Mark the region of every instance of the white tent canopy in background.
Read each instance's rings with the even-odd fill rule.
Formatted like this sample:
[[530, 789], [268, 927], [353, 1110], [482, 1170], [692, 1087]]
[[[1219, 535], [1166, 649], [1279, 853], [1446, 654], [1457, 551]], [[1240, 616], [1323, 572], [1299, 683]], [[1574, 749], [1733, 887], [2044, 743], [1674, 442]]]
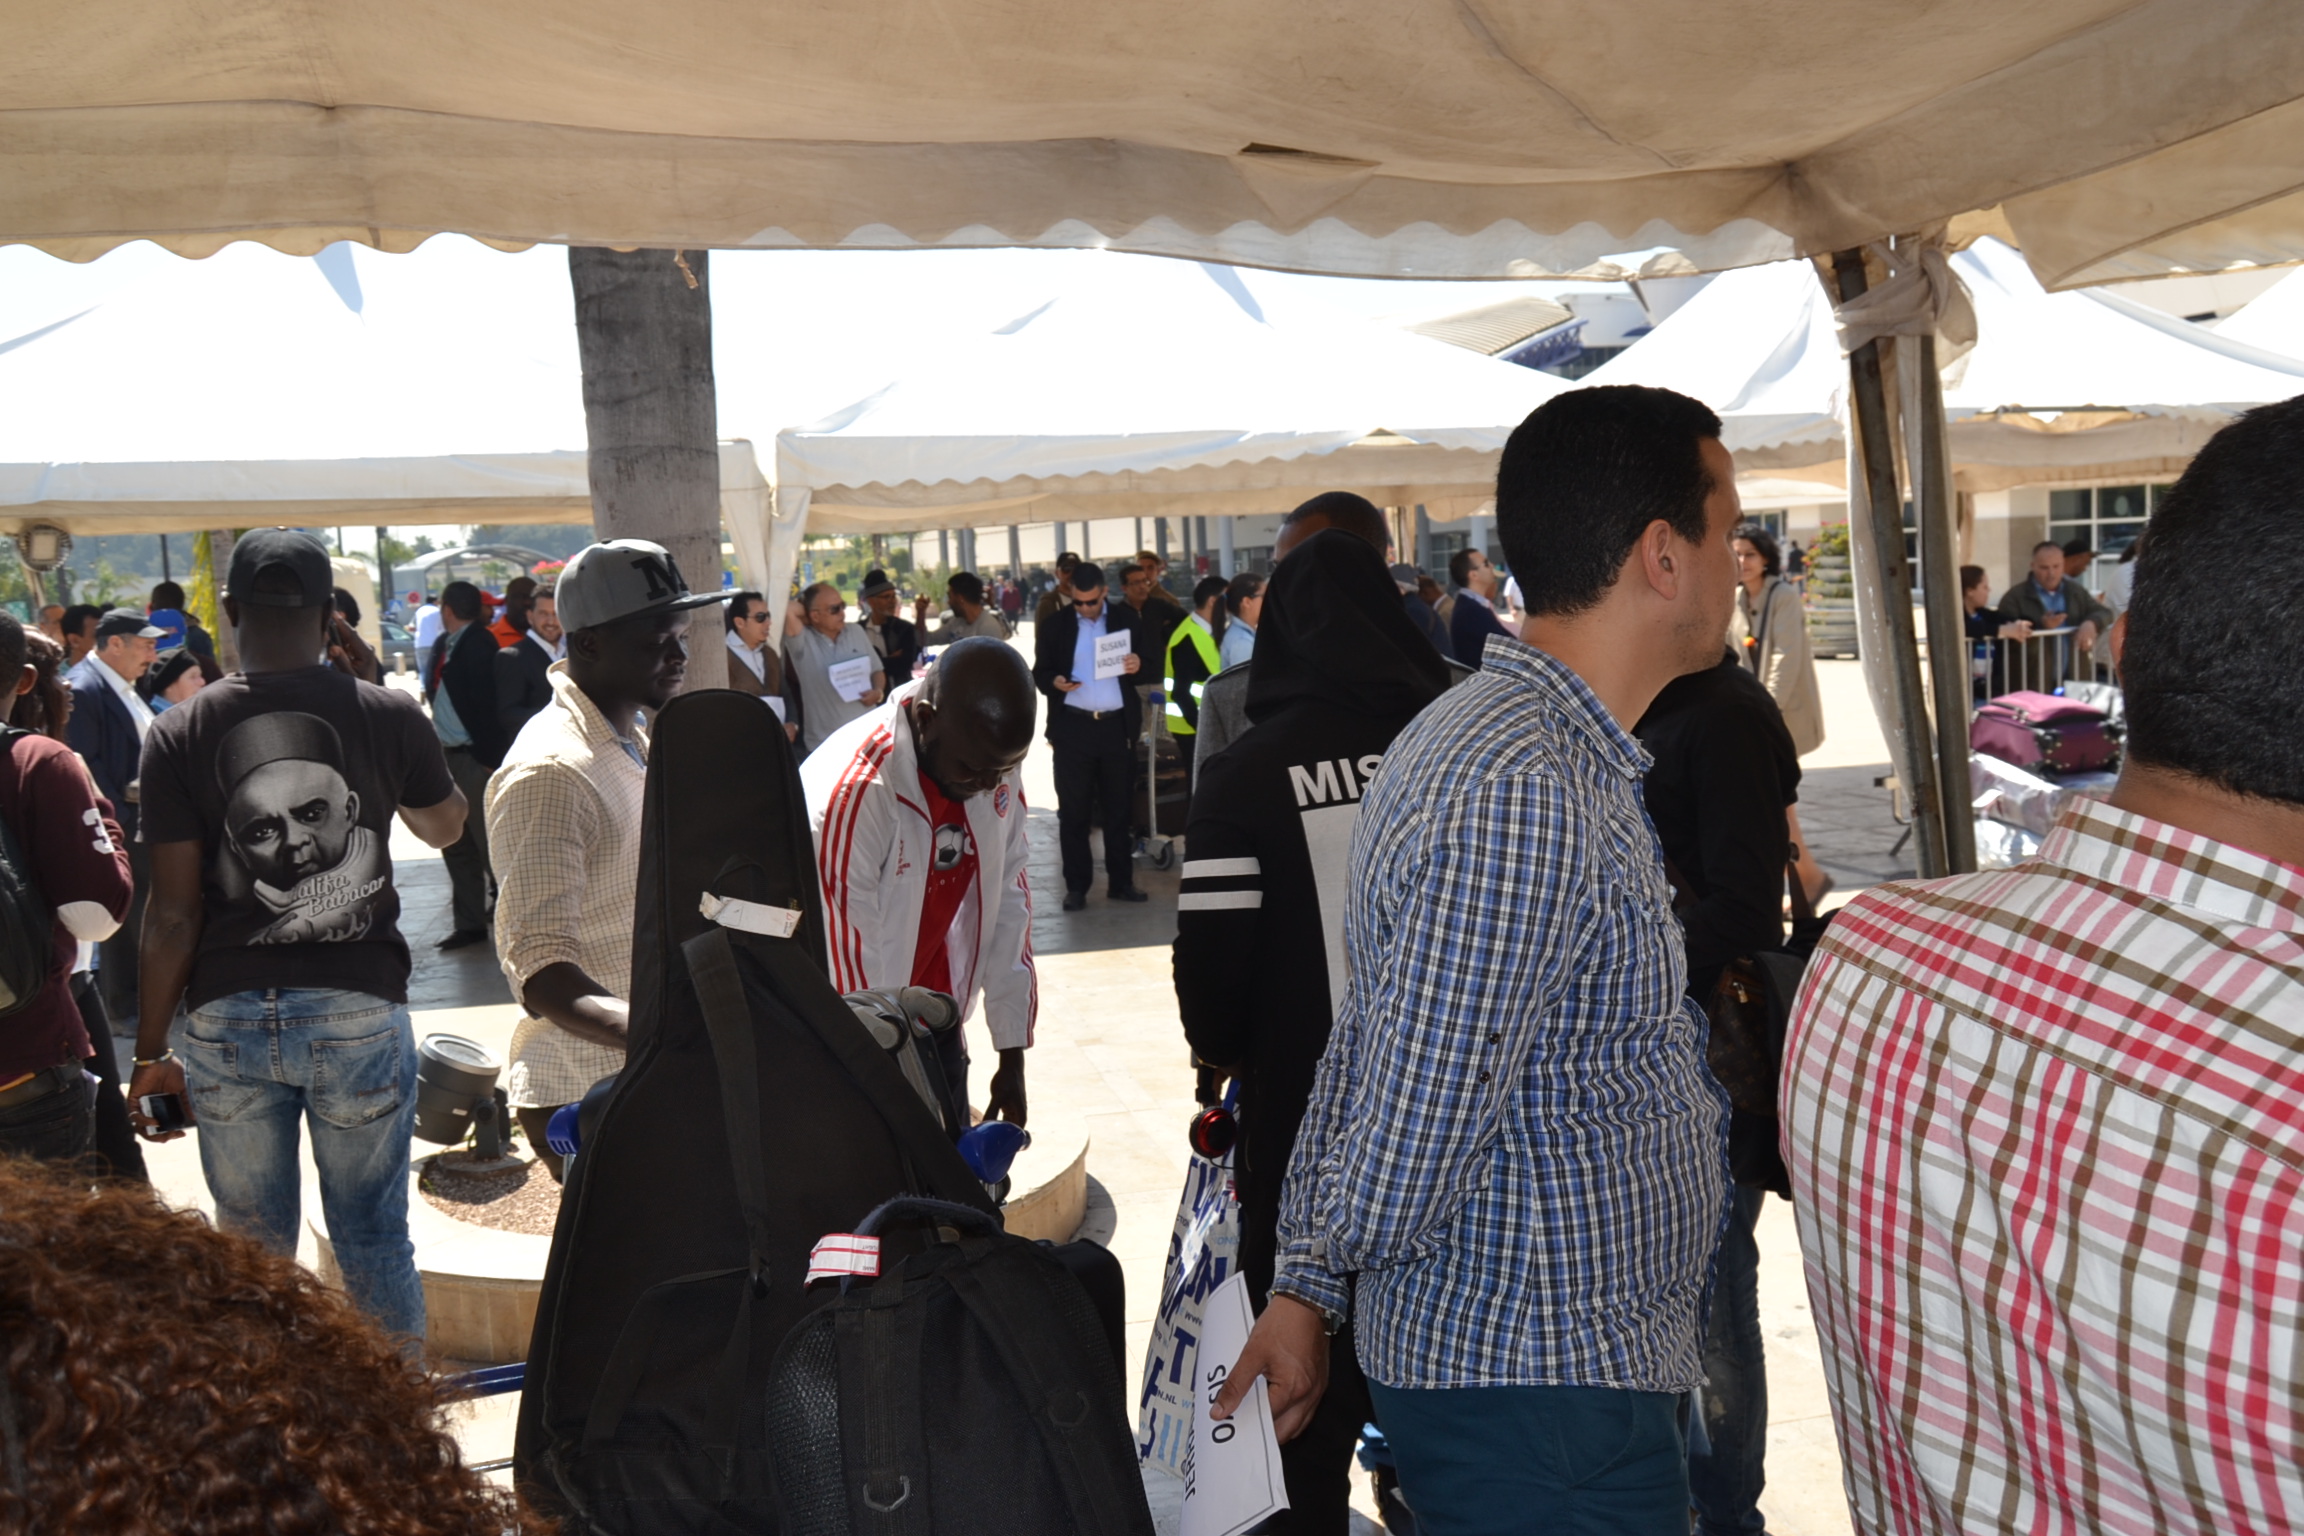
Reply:
[[[581, 389], [564, 252], [548, 247], [510, 255], [452, 238], [397, 257], [340, 246], [309, 260], [244, 242], [197, 263], [126, 250], [57, 284], [19, 283], [0, 295], [0, 531], [50, 521], [76, 534], [182, 531], [273, 523], [391, 525], [589, 521]], [[1017, 316], [997, 334], [905, 329], [913, 370], [833, 418], [838, 427], [786, 434], [787, 483], [818, 492], [814, 529], [835, 534], [1131, 514], [1282, 510], [1315, 488], [1357, 488], [1388, 504], [1486, 499], [1503, 436], [1561, 381], [1307, 303], [1284, 282], [1196, 264], [1080, 252], [1032, 254], [1001, 284]], [[768, 489], [745, 422], [804, 398], [788, 381], [854, 378], [854, 328], [837, 319], [801, 348], [763, 343], [763, 305], [784, 288], [759, 263], [817, 258], [737, 258], [714, 270], [723, 408], [722, 511], [748, 582], [768, 579]], [[916, 294], [963, 325], [983, 310]], [[0, 254], [0, 267], [52, 262], [22, 251]], [[939, 267], [984, 257], [910, 257]], [[877, 273], [854, 296], [871, 303]]]
[[1128, 264], [1087, 257], [1060, 291], [993, 333], [949, 345], [893, 382], [816, 423], [777, 434], [777, 543], [768, 578], [776, 582], [803, 535], [1092, 518], [1280, 511], [1318, 490], [1355, 490], [1380, 504], [1472, 509], [1491, 498], [1498, 456], [1513, 427], [1566, 382], [1406, 332], [1265, 297], [1239, 270], [1195, 263]]
[[[546, 247], [511, 256], [462, 240], [440, 240], [410, 258], [382, 258], [339, 247], [314, 261], [243, 243], [198, 263], [162, 258], [106, 294], [76, 295], [69, 284], [48, 291], [49, 314], [0, 305], [0, 529], [52, 522], [77, 535], [185, 531], [257, 525], [587, 523], [592, 519], [579, 371], [564, 252]], [[722, 443], [723, 514], [734, 530], [765, 519], [766, 486], [749, 441]]]
[[404, 249], [441, 230], [504, 241], [686, 247], [1097, 245], [1314, 271], [1417, 276], [1574, 273], [1613, 253], [1668, 247], [1707, 270], [1832, 249], [1983, 210], [1974, 227], [2012, 229], [2052, 283], [2304, 256], [2304, 200], [2293, 146], [2304, 139], [2304, 16], [2292, 0], [1950, 0], [1860, 5], [1835, 0], [1338, 0], [1323, 6], [1242, 6], [1221, 0], [1081, 6], [1074, 0], [695, 1], [670, 9], [594, 0], [420, 0], [384, 7], [253, 0], [158, 8], [142, 0], [0, 1], [0, 235], [82, 258], [142, 234], [200, 254], [242, 237], [311, 253], [338, 239]]
[[[2304, 392], [2304, 361], [2238, 342], [2103, 289], [2046, 294], [2013, 251], [1985, 240], [1952, 260], [1974, 301], [1979, 339], [1973, 351], [1946, 370], [1945, 402], [1956, 481], [1966, 490], [2131, 475], [2172, 475], [2237, 410]], [[1707, 401], [1723, 414], [1726, 442], [1747, 470], [1845, 488], [1845, 448], [1841, 427], [1848, 376], [1828, 302], [1809, 263], [1786, 263], [1725, 274], [1585, 383], [1645, 383], [1678, 389]]]
[[2214, 326], [2216, 334], [2225, 339], [2295, 356], [2304, 356], [2304, 271], [2294, 272]]

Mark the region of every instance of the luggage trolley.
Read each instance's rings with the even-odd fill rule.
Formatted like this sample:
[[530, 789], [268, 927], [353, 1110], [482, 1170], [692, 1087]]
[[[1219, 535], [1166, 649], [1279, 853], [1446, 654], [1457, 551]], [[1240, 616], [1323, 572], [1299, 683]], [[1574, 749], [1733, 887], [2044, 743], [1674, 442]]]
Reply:
[[1156, 869], [1166, 870], [1176, 862], [1175, 840], [1185, 831], [1190, 795], [1189, 785], [1181, 756], [1166, 726], [1165, 690], [1153, 687], [1144, 693], [1144, 778], [1133, 789], [1131, 800], [1131, 831], [1135, 854]]

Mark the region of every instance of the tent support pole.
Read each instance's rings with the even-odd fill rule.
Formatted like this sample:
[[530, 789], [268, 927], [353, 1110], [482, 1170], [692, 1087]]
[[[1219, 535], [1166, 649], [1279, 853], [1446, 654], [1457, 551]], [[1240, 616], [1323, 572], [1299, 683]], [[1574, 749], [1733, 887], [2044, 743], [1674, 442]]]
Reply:
[[1957, 508], [1950, 485], [1946, 421], [1934, 336], [1918, 337], [1922, 466], [1916, 475], [1922, 576], [1929, 640], [1929, 667], [1935, 711], [1935, 743], [1947, 873], [1973, 873], [1976, 863], [1973, 815], [1968, 812], [1970, 776], [1967, 720], [1971, 681], [1960, 590], [1955, 522]]
[[1017, 525], [1011, 523], [1007, 529], [1008, 537], [1009, 579], [1020, 584], [1023, 576], [1020, 543], [1020, 532]]
[[[1887, 660], [1892, 694], [1909, 743], [1909, 770], [1918, 781], [1906, 786], [1913, 813], [1915, 863], [1920, 876], [1931, 879], [1949, 872], [1945, 859], [1943, 805], [1910, 600], [1911, 582], [1878, 342], [1874, 340], [1849, 353], [1851, 400], [1865, 482], [1866, 509], [1892, 655]], [[1861, 248], [1836, 252], [1832, 263], [1841, 304], [1864, 294], [1868, 285]]]
[[[588, 469], [595, 535], [603, 541], [632, 536], [661, 544], [695, 591], [718, 590], [721, 579], [720, 536], [722, 521], [708, 252], [570, 246], [569, 254], [588, 441]], [[718, 646], [691, 644], [685, 691], [728, 686], [727, 654]]]
[[1231, 515], [1223, 515], [1218, 518], [1218, 531], [1220, 560], [1219, 573], [1228, 581], [1237, 575], [1236, 539], [1235, 518]]

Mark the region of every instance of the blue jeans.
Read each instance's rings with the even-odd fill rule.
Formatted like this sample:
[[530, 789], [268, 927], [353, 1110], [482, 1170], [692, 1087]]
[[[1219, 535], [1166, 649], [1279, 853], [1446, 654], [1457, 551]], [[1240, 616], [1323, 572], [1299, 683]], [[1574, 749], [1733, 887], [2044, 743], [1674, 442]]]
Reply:
[[424, 1301], [408, 1231], [407, 1206], [417, 1064], [411, 1017], [405, 1008], [367, 994], [340, 990], [274, 989], [218, 997], [192, 1012], [178, 1034], [205, 1176], [224, 1229], [256, 1237], [275, 1253], [294, 1255], [300, 1219], [299, 1125], [308, 1117], [329, 1238], [351, 1298], [388, 1331], [421, 1341], [425, 1331]]
[[1419, 1536], [1503, 1536], [1536, 1530], [1573, 1536], [1687, 1536], [1688, 1509], [1685, 1438], [1679, 1414], [1686, 1395], [1571, 1386], [1512, 1386], [1403, 1390], [1368, 1381], [1376, 1413], [1397, 1462], [1401, 1495], [1417, 1517]]
[[1764, 1347], [1757, 1292], [1758, 1253], [1754, 1232], [1767, 1191], [1738, 1185], [1732, 1191], [1731, 1219], [1723, 1233], [1716, 1260], [1716, 1283], [1705, 1345], [1707, 1384], [1700, 1393], [1711, 1454], [1689, 1457], [1690, 1498], [1703, 1536], [1756, 1536], [1767, 1528], [1757, 1504], [1764, 1486], [1767, 1408]]

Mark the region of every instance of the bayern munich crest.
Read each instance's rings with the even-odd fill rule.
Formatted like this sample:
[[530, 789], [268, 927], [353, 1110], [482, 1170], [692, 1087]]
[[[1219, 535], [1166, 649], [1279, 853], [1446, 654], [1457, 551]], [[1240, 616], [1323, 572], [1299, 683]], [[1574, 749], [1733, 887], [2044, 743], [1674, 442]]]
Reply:
[[1004, 783], [996, 786], [993, 795], [993, 806], [996, 816], [1005, 817], [1009, 809], [1010, 787]]

